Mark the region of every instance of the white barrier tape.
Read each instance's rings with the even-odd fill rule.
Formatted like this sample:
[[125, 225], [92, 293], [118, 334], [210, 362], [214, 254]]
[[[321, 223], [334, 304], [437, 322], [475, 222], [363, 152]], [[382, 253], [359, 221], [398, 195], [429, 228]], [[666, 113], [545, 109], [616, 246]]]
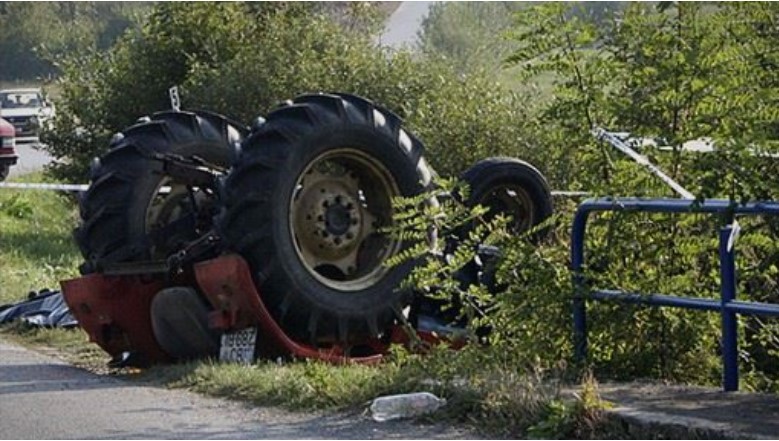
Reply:
[[590, 192], [580, 191], [551, 191], [551, 195], [554, 197], [584, 197], [589, 196], [592, 194]]
[[739, 223], [734, 219], [731, 225], [731, 232], [728, 239], [727, 246], [727, 251], [732, 253], [733, 248], [738, 237], [741, 231], [741, 227]]
[[74, 191], [81, 192], [86, 191], [90, 185], [66, 184], [31, 183], [1, 182], [0, 183], [0, 188], [5, 188], [31, 190], [46, 190], [69, 191]]
[[625, 142], [619, 138], [617, 133], [609, 132], [602, 128], [596, 128], [591, 131], [594, 137], [599, 140], [604, 140], [615, 148], [624, 153], [637, 163], [646, 167], [651, 172], [674, 190], [684, 199], [695, 199], [695, 196], [666, 174], [658, 167], [650, 162], [645, 156], [640, 154], [633, 149]]
[[[87, 191], [90, 185], [82, 184], [58, 184], [34, 183], [0, 182], [0, 188], [22, 189], [39, 190], [75, 191], [80, 192]], [[591, 193], [582, 191], [552, 191], [551, 195], [555, 197], [583, 197], [591, 195]], [[163, 193], [170, 191], [169, 187], [163, 187], [159, 191]]]

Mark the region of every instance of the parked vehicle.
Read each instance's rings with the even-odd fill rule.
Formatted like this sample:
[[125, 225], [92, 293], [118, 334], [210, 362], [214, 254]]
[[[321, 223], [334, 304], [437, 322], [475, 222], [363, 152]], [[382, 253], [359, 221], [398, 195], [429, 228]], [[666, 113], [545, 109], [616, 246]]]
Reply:
[[55, 115], [55, 106], [47, 100], [41, 89], [33, 88], [24, 89], [10, 89], [0, 90], [0, 117], [4, 118], [14, 126], [18, 142], [38, 142], [40, 133], [40, 129], [50, 122]]
[[18, 157], [15, 151], [15, 129], [13, 125], [2, 118], [0, 118], [0, 182], [6, 179], [9, 173], [11, 167], [17, 163]]

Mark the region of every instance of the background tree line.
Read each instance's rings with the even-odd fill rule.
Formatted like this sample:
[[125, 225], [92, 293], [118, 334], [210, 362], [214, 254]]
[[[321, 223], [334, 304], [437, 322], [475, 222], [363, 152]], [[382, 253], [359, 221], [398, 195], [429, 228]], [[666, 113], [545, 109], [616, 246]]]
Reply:
[[50, 78], [59, 73], [55, 62], [58, 58], [94, 48], [105, 51], [112, 46], [119, 36], [129, 29], [138, 27], [151, 7], [151, 2], [12, 2], [2, 1], [0, 5], [0, 81], [33, 81], [40, 78]]

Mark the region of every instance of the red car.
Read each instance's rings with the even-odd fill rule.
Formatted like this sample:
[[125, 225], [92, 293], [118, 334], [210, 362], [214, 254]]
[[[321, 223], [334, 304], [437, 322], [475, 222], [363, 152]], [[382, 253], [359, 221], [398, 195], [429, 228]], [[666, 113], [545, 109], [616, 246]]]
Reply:
[[13, 125], [0, 117], [0, 181], [5, 180], [9, 173], [11, 166], [16, 164], [18, 160], [15, 150], [15, 129]]

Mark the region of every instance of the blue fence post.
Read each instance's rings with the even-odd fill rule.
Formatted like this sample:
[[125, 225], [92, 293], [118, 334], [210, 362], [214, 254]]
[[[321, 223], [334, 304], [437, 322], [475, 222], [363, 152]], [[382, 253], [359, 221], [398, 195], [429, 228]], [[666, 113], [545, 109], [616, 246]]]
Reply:
[[574, 278], [575, 291], [573, 303], [574, 337], [574, 355], [576, 363], [582, 363], [586, 361], [587, 355], [587, 345], [586, 302], [582, 290], [582, 275], [575, 275]]
[[727, 305], [736, 298], [736, 287], [734, 247], [728, 247], [733, 231], [733, 227], [732, 223], [720, 229], [719, 240], [720, 273], [721, 283], [721, 303], [722, 337], [723, 379], [723, 390], [728, 391], [738, 391], [738, 357], [737, 324], [736, 313], [730, 310]]
[[586, 228], [587, 219], [589, 214], [588, 207], [588, 200], [579, 207], [575, 215], [572, 228], [571, 249], [571, 264], [573, 288], [573, 314], [574, 330], [573, 334], [574, 348], [574, 359], [576, 363], [585, 363], [587, 356], [587, 332], [586, 313], [585, 282], [583, 273], [584, 265], [584, 239]]

